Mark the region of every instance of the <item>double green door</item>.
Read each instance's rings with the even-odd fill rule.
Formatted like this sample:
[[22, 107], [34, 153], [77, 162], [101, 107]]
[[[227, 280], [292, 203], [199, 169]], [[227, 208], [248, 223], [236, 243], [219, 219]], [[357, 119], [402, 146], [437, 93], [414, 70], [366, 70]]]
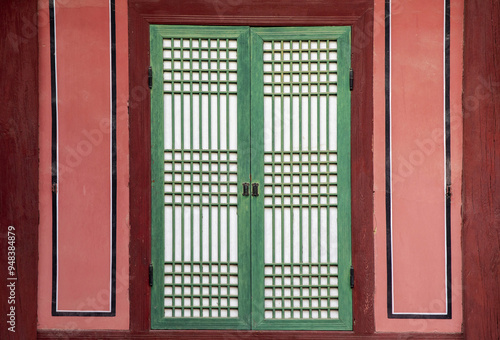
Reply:
[[349, 80], [350, 56], [350, 29], [346, 27], [270, 28], [183, 26], [161, 26], [151, 25], [151, 61], [154, 82], [151, 91], [152, 213], [152, 259], [154, 271], [152, 293], [152, 329], [352, 329], [352, 301], [349, 275], [351, 263], [350, 224], [350, 103]]

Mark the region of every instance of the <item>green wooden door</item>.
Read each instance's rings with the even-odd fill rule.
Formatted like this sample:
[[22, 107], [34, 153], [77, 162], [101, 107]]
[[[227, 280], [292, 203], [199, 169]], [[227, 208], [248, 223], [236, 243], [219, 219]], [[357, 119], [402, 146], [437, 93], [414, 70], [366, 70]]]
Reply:
[[352, 301], [348, 275], [351, 264], [350, 225], [350, 107], [349, 79], [350, 57], [350, 29], [345, 27], [285, 28], [153, 26], [151, 30], [151, 57], [154, 79], [152, 91], [152, 255], [154, 270], [152, 294], [152, 328], [180, 329], [352, 329]]

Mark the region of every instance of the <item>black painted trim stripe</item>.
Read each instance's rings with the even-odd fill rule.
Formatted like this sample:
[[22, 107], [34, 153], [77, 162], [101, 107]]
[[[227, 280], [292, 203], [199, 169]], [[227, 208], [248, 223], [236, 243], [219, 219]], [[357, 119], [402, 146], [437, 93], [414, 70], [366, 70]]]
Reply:
[[[450, 22], [451, 18], [450, 11], [450, 0], [445, 0], [445, 81], [445, 130], [446, 136], [445, 145], [446, 167], [446, 188], [451, 190], [451, 139], [450, 116], [450, 35]], [[451, 195], [446, 194], [446, 249], [447, 293], [447, 318], [452, 318], [452, 281], [451, 236]]]
[[50, 35], [51, 74], [51, 108], [52, 112], [51, 135], [51, 166], [52, 188], [52, 308], [51, 306], [52, 315], [55, 315], [57, 307], [56, 301], [57, 297], [57, 278], [58, 274], [57, 259], [57, 228], [58, 206], [57, 201], [58, 197], [57, 193], [58, 177], [58, 164], [57, 141], [57, 135], [58, 117], [57, 106], [56, 61], [55, 30], [55, 0], [49, 0]]
[[391, 91], [390, 87], [391, 71], [390, 67], [391, 63], [391, 53], [390, 55], [391, 43], [390, 37], [391, 4], [391, 0], [386, 0], [385, 3], [385, 156], [386, 168], [385, 166], [386, 178], [386, 242], [387, 264], [387, 305], [389, 316], [392, 312], [392, 244], [391, 240], [392, 230], [391, 207], [391, 195], [392, 191], [391, 182], [391, 107]]
[[111, 231], [112, 242], [111, 249], [112, 252], [111, 257], [112, 262], [111, 265], [111, 316], [116, 316], [116, 231], [117, 203], [117, 155], [116, 132], [117, 93], [116, 82], [116, 29], [115, 6], [115, 0], [110, 0], [110, 26], [111, 60], [111, 117], [112, 115], [111, 124], [112, 131], [111, 136], [112, 175], [111, 182], [112, 187], [111, 198], [112, 202], [111, 207], [112, 220]]
[[444, 51], [444, 79], [445, 85], [444, 94], [445, 100], [444, 104], [445, 108], [444, 112], [445, 138], [446, 179], [444, 192], [445, 198], [445, 213], [446, 283], [446, 300], [447, 312], [442, 314], [420, 313], [393, 313], [392, 256], [392, 212], [391, 159], [392, 142], [391, 137], [391, 34], [391, 0], [385, 0], [385, 120], [385, 156], [386, 166], [385, 170], [386, 176], [386, 240], [387, 262], [387, 306], [388, 318], [395, 319], [452, 319], [452, 279], [451, 256], [451, 199], [446, 189], [451, 187], [451, 152], [450, 119], [450, 0], [445, 0], [445, 28]]
[[116, 100], [117, 96], [116, 87], [116, 33], [115, 0], [110, 0], [110, 39], [111, 87], [111, 167], [111, 254], [110, 311], [58, 311], [57, 307], [58, 249], [57, 245], [58, 237], [58, 187], [58, 120], [57, 97], [57, 71], [56, 48], [55, 5], [55, 0], [49, 0], [50, 34], [51, 70], [51, 84], [52, 128], [51, 137], [52, 149], [52, 203], [52, 301], [51, 306], [52, 316], [92, 316], [96, 317], [101, 316], [108, 317], [116, 315], [116, 209], [117, 193], [116, 136]]

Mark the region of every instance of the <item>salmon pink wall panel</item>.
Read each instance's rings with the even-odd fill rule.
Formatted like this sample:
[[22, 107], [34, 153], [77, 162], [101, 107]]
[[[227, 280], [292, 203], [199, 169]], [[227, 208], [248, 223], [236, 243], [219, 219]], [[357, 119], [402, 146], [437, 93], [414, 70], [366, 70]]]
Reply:
[[[92, 311], [91, 307], [83, 309], [79, 306], [90, 296], [95, 295], [102, 289], [111, 288], [112, 237], [111, 190], [111, 143], [110, 123], [111, 119], [110, 66], [109, 15], [108, 2], [103, 0], [100, 7], [56, 7], [56, 28], [57, 128], [57, 147], [59, 168], [57, 183], [57, 241], [56, 248], [57, 254], [56, 301], [55, 312], [78, 311]], [[112, 302], [110, 298], [106, 304], [99, 308], [99, 312], [112, 312]]]
[[376, 313], [376, 329], [382, 331], [436, 331], [459, 332], [461, 319], [460, 226], [461, 124], [460, 111], [463, 2], [446, 0], [392, 0], [388, 1], [376, 1], [376, 20], [374, 66], [375, 117], [386, 117], [375, 121], [374, 142], [375, 199], [376, 253], [376, 286], [386, 288], [377, 290], [375, 295]]
[[[435, 299], [446, 301], [447, 279], [446, 267], [447, 263], [445, 207], [446, 201], [446, 169], [444, 112], [444, 10], [443, 1], [429, 0], [406, 0], [402, 11], [391, 14], [390, 39], [391, 43], [390, 54], [390, 126], [391, 190], [391, 211], [388, 216], [392, 234], [392, 314], [396, 317], [401, 314], [418, 314]], [[427, 313], [447, 315], [447, 306], [445, 302], [437, 310]], [[436, 131], [436, 139], [429, 135], [428, 131]]]
[[[127, 97], [128, 90], [127, 59], [127, 17], [125, 0], [116, 5], [114, 0], [47, 0], [46, 4], [40, 2], [39, 17], [47, 19], [40, 27], [40, 67], [42, 76], [40, 80], [40, 113], [41, 157], [40, 210], [41, 214], [40, 231], [39, 323], [41, 328], [72, 328], [125, 329], [128, 325], [128, 303], [127, 299], [128, 281], [128, 150]], [[111, 321], [105, 317], [114, 317]]]

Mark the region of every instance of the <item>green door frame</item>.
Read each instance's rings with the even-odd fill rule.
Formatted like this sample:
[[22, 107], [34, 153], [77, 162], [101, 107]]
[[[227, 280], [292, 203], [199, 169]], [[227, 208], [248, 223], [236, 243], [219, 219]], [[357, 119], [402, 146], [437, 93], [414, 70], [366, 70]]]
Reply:
[[[263, 39], [332, 39], [338, 42], [338, 113], [337, 130], [343, 132], [338, 134], [338, 242], [340, 246], [338, 256], [339, 320], [265, 320], [263, 308], [264, 300], [263, 216], [264, 206], [264, 195], [246, 197], [238, 194], [238, 219], [239, 239], [238, 243], [239, 285], [239, 317], [226, 319], [202, 318], [164, 318], [163, 309], [155, 305], [154, 301], [164, 301], [164, 271], [156, 269], [153, 281], [151, 310], [153, 328], [192, 329], [316, 329], [343, 330], [352, 329], [352, 296], [349, 284], [349, 269], [351, 265], [350, 216], [350, 96], [349, 88], [350, 48], [350, 27], [266, 28], [228, 27], [163, 26], [151, 25], [151, 62], [154, 78], [151, 93], [152, 112], [151, 116], [152, 184], [152, 240], [164, 240], [164, 203], [163, 138], [164, 129], [163, 120], [163, 37], [190, 38], [238, 38], [238, 189], [245, 182], [264, 184], [264, 160], [262, 147], [254, 147], [263, 145], [263, 97], [262, 46]], [[164, 242], [152, 242], [152, 256], [154, 268], [163, 268]], [[250, 138], [250, 123], [252, 134]]]

